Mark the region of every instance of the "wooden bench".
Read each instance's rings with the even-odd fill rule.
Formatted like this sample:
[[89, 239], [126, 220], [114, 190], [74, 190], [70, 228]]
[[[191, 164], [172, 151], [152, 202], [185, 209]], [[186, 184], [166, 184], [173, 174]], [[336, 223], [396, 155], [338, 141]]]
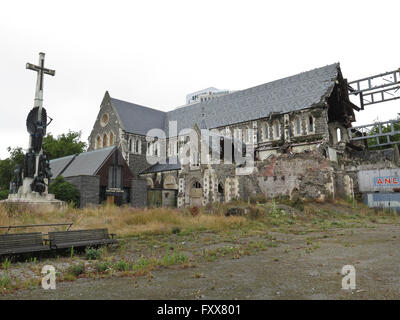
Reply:
[[74, 247], [75, 248], [90, 246], [104, 245], [117, 243], [117, 240], [114, 239], [114, 234], [109, 234], [107, 229], [94, 229], [90, 230], [78, 230], [66, 231], [50, 232], [48, 233], [50, 244], [51, 249], [62, 249]]
[[38, 232], [32, 233], [6, 234], [0, 234], [0, 255], [17, 254], [29, 253], [45, 251], [49, 251], [51, 247], [45, 245], [42, 237], [42, 233]]

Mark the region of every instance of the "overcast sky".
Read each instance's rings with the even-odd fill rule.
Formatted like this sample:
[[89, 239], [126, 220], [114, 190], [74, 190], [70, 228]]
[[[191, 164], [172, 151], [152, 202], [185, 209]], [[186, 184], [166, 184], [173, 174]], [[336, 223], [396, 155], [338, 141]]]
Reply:
[[[96, 118], [103, 95], [107, 89], [112, 97], [167, 111], [184, 104], [186, 94], [211, 86], [223, 89], [240, 90], [339, 61], [344, 77], [353, 80], [399, 68], [399, 23], [400, 1], [283, 1], [172, 1], [37, 1], [16, 1], [1, 1], [0, 8], [0, 111], [0, 159], [8, 156], [6, 148], [18, 146], [28, 148], [28, 138], [25, 125], [26, 115], [33, 106], [36, 73], [25, 69], [26, 62], [37, 63], [39, 51], [46, 52], [45, 66], [56, 70], [56, 77], [46, 76], [44, 86], [44, 105], [53, 121], [48, 130], [55, 135], [73, 130], [82, 130], [82, 137], [86, 142]], [[394, 102], [374, 105], [356, 114], [357, 124], [369, 123], [376, 119], [383, 120], [395, 118], [400, 109], [400, 99]]]

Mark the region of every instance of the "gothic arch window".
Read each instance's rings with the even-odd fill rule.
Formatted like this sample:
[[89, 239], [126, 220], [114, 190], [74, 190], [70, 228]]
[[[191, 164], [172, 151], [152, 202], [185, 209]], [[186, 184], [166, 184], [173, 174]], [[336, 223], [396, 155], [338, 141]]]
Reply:
[[192, 188], [202, 188], [201, 183], [200, 182], [196, 180], [196, 182], [195, 180], [192, 184]]
[[147, 142], [147, 152], [146, 150], [147, 155], [151, 155], [151, 146], [152, 148], [151, 142]]
[[135, 141], [134, 148], [134, 152], [137, 154], [141, 153], [140, 152], [140, 141], [138, 137]]
[[264, 140], [269, 140], [269, 127], [268, 123], [265, 123], [264, 130]]
[[132, 147], [133, 141], [132, 137], [131, 139], [130, 137], [128, 141], [129, 152], [132, 152], [133, 150], [133, 145]]
[[198, 166], [200, 165], [199, 160], [199, 153], [197, 151], [193, 151], [191, 154], [192, 158], [191, 165], [194, 166]]
[[337, 142], [340, 142], [342, 139], [341, 134], [341, 130], [340, 128], [336, 128], [336, 138]]
[[276, 120], [273, 125], [273, 135], [275, 140], [279, 139], [280, 137], [280, 124], [278, 120]]
[[218, 193], [222, 195], [224, 194], [224, 187], [222, 183], [220, 182], [218, 185]]
[[252, 128], [251, 130], [248, 126], [245, 130], [245, 142], [247, 143], [251, 143], [252, 141]]
[[112, 132], [110, 132], [109, 140], [109, 144], [110, 146], [114, 145], [114, 133]]
[[101, 148], [102, 144], [100, 135], [97, 135], [96, 140], [96, 149], [97, 149]]
[[105, 132], [103, 136], [103, 142], [102, 140], [103, 144], [102, 147], [105, 148], [103, 147], [107, 147], [108, 139], [107, 135]]
[[154, 144], [154, 156], [159, 156], [159, 144], [160, 143], [156, 142]]
[[308, 118], [308, 131], [309, 133], [313, 133], [315, 128], [314, 121], [313, 115], [312, 117], [311, 114]]
[[301, 135], [301, 118], [302, 117], [298, 116], [294, 119], [293, 124], [293, 128], [294, 130], [293, 129], [294, 136], [298, 136]]

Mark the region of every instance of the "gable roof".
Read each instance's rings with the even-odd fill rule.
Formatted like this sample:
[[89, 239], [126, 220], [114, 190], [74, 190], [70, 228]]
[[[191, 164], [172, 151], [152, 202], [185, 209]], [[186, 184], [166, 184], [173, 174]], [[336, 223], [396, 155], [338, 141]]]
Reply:
[[52, 160], [50, 160], [50, 165], [51, 171], [53, 175], [53, 178], [55, 178], [62, 173], [65, 168], [69, 165], [76, 155], [75, 154], [73, 155], [68, 156], [60, 158], [59, 158]]
[[154, 128], [163, 129], [168, 137], [169, 132], [168, 125], [170, 121], [177, 121], [178, 133], [184, 128], [193, 128], [194, 124], [204, 121], [208, 129], [220, 127], [267, 117], [274, 113], [285, 113], [304, 109], [323, 104], [325, 98], [331, 94], [340, 70], [339, 62], [326, 66], [243, 90], [238, 91], [206, 101], [192, 104], [168, 112], [164, 112], [111, 98], [127, 132], [146, 135], [147, 131]]
[[165, 112], [135, 104], [124, 101], [110, 97], [111, 101], [117, 112], [127, 132], [134, 133], [142, 135], [146, 135], [148, 131], [155, 128], [164, 130], [164, 123], [166, 116]]
[[50, 167], [53, 173], [53, 178], [55, 178], [61, 174], [64, 178], [69, 177], [83, 175], [95, 175], [102, 165], [108, 158], [113, 152], [117, 148], [114, 146], [104, 148], [78, 154], [62, 158], [55, 159], [50, 161]]

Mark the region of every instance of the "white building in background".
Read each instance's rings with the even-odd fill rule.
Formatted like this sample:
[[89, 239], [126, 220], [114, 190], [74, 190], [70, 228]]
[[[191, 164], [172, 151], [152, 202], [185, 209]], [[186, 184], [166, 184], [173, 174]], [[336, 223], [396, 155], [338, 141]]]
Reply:
[[234, 91], [225, 90], [221, 90], [214, 87], [211, 87], [191, 93], [186, 96], [186, 104], [192, 104], [194, 103], [207, 101], [212, 99], [216, 97], [222, 96], [233, 92]]

